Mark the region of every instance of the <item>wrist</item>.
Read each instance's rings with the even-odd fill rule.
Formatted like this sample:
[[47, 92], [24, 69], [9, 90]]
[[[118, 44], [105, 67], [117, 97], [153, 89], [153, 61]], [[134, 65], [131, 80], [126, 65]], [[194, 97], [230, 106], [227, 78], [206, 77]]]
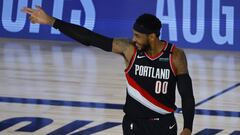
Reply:
[[49, 16], [49, 20], [48, 25], [53, 26], [55, 22], [56, 19], [53, 17]]
[[190, 133], [192, 132], [192, 130], [188, 128], [184, 128], [183, 131], [186, 131]]

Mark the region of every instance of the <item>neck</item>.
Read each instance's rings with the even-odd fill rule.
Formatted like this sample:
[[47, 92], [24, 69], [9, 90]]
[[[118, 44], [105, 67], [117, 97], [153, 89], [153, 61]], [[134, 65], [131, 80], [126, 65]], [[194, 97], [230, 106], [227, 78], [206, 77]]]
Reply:
[[157, 39], [157, 40], [152, 43], [150, 43], [150, 45], [149, 49], [147, 49], [146, 53], [151, 56], [153, 56], [161, 52], [163, 48], [165, 43], [162, 41]]

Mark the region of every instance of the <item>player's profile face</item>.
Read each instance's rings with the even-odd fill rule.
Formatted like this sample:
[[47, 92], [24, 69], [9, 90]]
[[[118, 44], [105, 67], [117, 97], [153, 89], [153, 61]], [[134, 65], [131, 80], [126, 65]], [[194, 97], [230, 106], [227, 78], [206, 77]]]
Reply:
[[146, 50], [147, 49], [149, 45], [148, 38], [146, 34], [140, 33], [134, 30], [133, 31], [133, 36], [132, 40], [134, 44], [137, 48], [139, 50]]

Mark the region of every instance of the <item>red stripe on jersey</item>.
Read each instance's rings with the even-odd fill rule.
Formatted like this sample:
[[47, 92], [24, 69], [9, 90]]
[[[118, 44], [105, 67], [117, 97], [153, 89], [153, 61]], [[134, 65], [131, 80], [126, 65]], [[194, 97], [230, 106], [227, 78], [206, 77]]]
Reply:
[[149, 94], [149, 93], [136, 83], [134, 79], [132, 79], [126, 72], [126, 77], [129, 84], [136, 90], [145, 98], [153, 104], [169, 112], [174, 112], [174, 109], [168, 107], [159, 102]]
[[154, 56], [149, 56], [145, 51], [145, 54], [149, 59], [154, 60], [161, 56], [166, 49], [168, 45], [166, 44], [168, 44], [165, 40], [164, 45], [162, 49], [159, 53]]
[[131, 59], [129, 64], [125, 70], [126, 73], [129, 72], [129, 71], [131, 68], [135, 60], [137, 52], [136, 48], [134, 46], [134, 53]]
[[176, 75], [176, 69], [173, 63], [173, 54], [174, 48], [175, 50], [175, 47], [177, 46], [173, 45], [170, 52], [171, 52], [173, 53], [171, 53], [170, 54], [169, 58], [170, 56], [170, 66], [172, 71], [175, 77]]

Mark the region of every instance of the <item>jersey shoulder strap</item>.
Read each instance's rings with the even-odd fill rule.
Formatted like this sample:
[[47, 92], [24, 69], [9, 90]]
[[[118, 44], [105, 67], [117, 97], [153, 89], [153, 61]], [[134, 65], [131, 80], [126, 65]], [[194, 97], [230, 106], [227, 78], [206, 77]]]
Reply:
[[164, 50], [163, 51], [165, 57], [167, 57], [171, 54], [172, 54], [175, 47], [175, 45], [171, 43], [168, 43], [167, 46], [168, 47]]

